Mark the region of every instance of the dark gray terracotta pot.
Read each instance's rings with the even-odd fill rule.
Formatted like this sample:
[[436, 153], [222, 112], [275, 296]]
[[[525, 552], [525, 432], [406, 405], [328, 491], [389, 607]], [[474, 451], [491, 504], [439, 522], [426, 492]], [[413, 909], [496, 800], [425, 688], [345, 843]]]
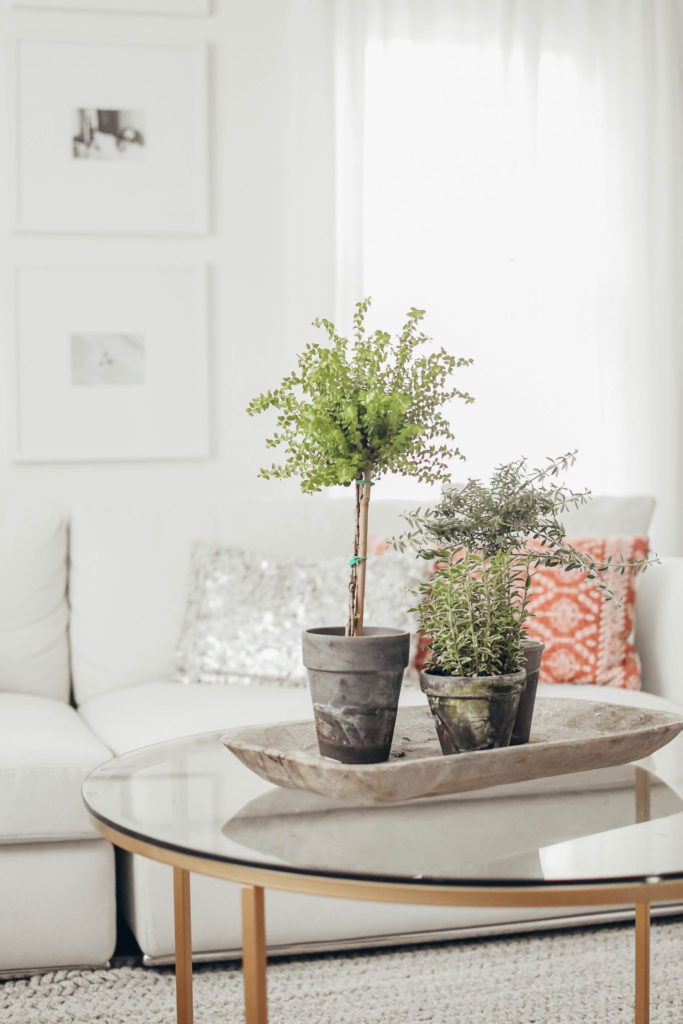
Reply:
[[526, 676], [526, 685], [521, 695], [512, 734], [511, 744], [516, 745], [528, 742], [530, 735], [535, 700], [542, 657], [545, 646], [541, 641], [523, 640], [522, 645], [523, 655], [522, 666], [525, 670]]
[[382, 627], [366, 627], [360, 637], [345, 637], [343, 627], [321, 627], [305, 630], [302, 635], [303, 662], [307, 668], [320, 754], [345, 763], [360, 764], [385, 761], [389, 757], [403, 675], [409, 659], [410, 636], [408, 632]]
[[495, 676], [456, 677], [420, 672], [420, 685], [427, 697], [435, 721], [437, 733], [443, 755], [509, 746], [521, 693], [525, 684], [525, 670], [521, 669], [514, 673]]

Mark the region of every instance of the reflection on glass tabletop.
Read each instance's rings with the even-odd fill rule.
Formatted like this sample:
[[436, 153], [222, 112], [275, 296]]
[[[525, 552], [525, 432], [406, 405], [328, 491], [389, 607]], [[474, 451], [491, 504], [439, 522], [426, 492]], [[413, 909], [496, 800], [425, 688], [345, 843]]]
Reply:
[[370, 880], [503, 885], [578, 883], [683, 876], [683, 783], [656, 774], [649, 761], [493, 787], [455, 796], [425, 798], [382, 806], [364, 806], [299, 790], [280, 789], [256, 775], [237, 760], [220, 741], [225, 729], [151, 746], [120, 756], [93, 771], [83, 785], [83, 798], [94, 816], [117, 830], [160, 846], [212, 859], [290, 871]]

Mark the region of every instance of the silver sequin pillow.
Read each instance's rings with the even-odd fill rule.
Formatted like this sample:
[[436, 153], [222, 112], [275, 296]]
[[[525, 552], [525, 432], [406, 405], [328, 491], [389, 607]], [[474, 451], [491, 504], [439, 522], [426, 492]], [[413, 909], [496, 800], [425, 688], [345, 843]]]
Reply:
[[[255, 553], [200, 541], [192, 549], [189, 594], [176, 656], [176, 679], [184, 683], [232, 683], [243, 684], [274, 683], [295, 686], [306, 684], [306, 672], [301, 660], [301, 630], [313, 626], [343, 625], [346, 619], [348, 560], [338, 558], [306, 562], [265, 558]], [[423, 577], [425, 564], [411, 554], [391, 551], [368, 557], [365, 620], [370, 625], [386, 625], [415, 631], [416, 623], [407, 610], [415, 601], [407, 591]]]

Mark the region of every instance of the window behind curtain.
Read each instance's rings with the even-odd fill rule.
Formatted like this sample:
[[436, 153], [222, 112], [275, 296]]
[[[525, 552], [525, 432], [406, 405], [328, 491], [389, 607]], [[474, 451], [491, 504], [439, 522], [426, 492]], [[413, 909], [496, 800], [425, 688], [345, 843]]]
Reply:
[[[601, 493], [651, 493], [658, 501], [653, 538], [661, 553], [683, 552], [683, 522], [678, 512], [683, 484], [683, 301], [679, 298], [683, 236], [683, 18], [674, 0], [588, 0], [500, 3], [495, 0], [429, 0], [359, 0], [341, 3], [337, 32], [338, 247], [340, 312], [350, 319], [352, 301], [372, 294], [375, 324], [396, 327], [411, 304], [427, 309], [426, 330], [455, 354], [473, 356], [477, 364], [458, 381], [477, 399], [472, 407], [453, 406], [454, 423], [467, 459], [455, 476], [484, 476], [499, 462], [525, 455], [534, 463], [577, 447], [580, 459], [568, 482]], [[414, 497], [415, 485], [399, 480], [381, 489], [388, 496]]]
[[[537, 83], [529, 84], [521, 53], [506, 63], [499, 48], [399, 41], [386, 45], [368, 44], [365, 74], [363, 193], [363, 287], [374, 296], [377, 315], [396, 316], [413, 304], [428, 309], [427, 330], [450, 349], [475, 358], [475, 369], [463, 373], [462, 383], [478, 400], [471, 409], [454, 408], [468, 462], [462, 471], [468, 475], [486, 473], [496, 462], [523, 454], [541, 458], [579, 445], [584, 449], [583, 468], [601, 469], [601, 453], [593, 448], [593, 431], [603, 425], [599, 393], [605, 381], [593, 312], [605, 255], [600, 202], [605, 188], [595, 90], [570, 58], [550, 53], [541, 60]], [[592, 405], [592, 415], [582, 423], [579, 411]]]

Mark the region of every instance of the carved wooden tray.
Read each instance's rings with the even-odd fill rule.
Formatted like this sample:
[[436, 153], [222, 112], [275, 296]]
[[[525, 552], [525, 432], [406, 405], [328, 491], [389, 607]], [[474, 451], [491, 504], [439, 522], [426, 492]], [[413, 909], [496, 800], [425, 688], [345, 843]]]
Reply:
[[327, 796], [373, 804], [414, 799], [418, 797], [464, 792], [497, 785], [618, 765], [641, 759], [671, 741], [683, 728], [683, 718], [671, 713], [589, 700], [537, 697], [530, 742], [523, 745], [442, 756], [431, 713], [426, 705], [399, 709], [389, 761], [372, 765], [347, 765], [319, 755], [313, 720], [236, 728], [220, 738], [227, 748], [255, 773], [278, 786], [306, 790]]

